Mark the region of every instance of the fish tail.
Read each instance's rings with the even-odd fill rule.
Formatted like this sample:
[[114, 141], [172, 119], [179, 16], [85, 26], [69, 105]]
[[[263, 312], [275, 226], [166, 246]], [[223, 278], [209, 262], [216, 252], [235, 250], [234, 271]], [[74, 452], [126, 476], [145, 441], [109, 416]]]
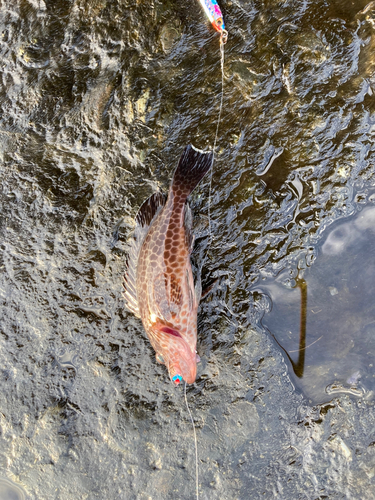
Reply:
[[199, 183], [204, 176], [209, 170], [212, 164], [213, 156], [213, 152], [203, 152], [195, 148], [191, 145], [185, 146], [185, 149], [180, 158], [176, 171], [175, 171], [171, 188], [174, 194], [178, 196], [184, 203], [186, 199]]

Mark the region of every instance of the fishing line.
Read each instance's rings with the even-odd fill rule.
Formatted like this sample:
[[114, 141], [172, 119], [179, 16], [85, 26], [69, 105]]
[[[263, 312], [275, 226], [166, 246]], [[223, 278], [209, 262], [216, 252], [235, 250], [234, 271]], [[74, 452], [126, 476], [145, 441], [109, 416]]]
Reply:
[[195, 446], [195, 453], [196, 473], [196, 499], [199, 500], [199, 486], [198, 465], [198, 454], [197, 439], [195, 426], [191, 411], [190, 410], [187, 399], [186, 388], [186, 382], [185, 380], [184, 389], [184, 396], [186, 405], [190, 418], [193, 427]]
[[216, 148], [222, 111], [223, 107], [224, 89], [224, 45], [226, 44], [228, 36], [228, 32], [224, 29], [223, 29], [220, 36], [220, 45], [221, 67], [221, 94], [219, 110], [214, 141], [213, 148], [212, 162], [210, 172], [209, 188], [208, 209], [209, 233], [209, 241], [207, 251], [208, 252], [212, 242], [211, 210], [212, 184], [213, 172], [213, 168], [215, 157]]
[[296, 350], [292, 350], [288, 352], [290, 353], [299, 352], [303, 350], [305, 350], [313, 345], [320, 340], [323, 336], [323, 335], [316, 340], [307, 346], [303, 348]]
[[[208, 207], [209, 239], [205, 257], [200, 267], [202, 267], [207, 255], [212, 242], [211, 210], [213, 168], [221, 118], [223, 106], [224, 92], [224, 46], [227, 41], [228, 35], [220, 8], [216, 0], [199, 0], [205, 11], [205, 12], [213, 26], [220, 34], [220, 50], [221, 72], [221, 93], [219, 110], [212, 153], [212, 161], [210, 171], [209, 188]], [[196, 482], [196, 499], [199, 500], [199, 475], [197, 438], [195, 424], [188, 404], [186, 392], [186, 382], [185, 380], [184, 391], [184, 396], [186, 405], [193, 428], [195, 447]]]

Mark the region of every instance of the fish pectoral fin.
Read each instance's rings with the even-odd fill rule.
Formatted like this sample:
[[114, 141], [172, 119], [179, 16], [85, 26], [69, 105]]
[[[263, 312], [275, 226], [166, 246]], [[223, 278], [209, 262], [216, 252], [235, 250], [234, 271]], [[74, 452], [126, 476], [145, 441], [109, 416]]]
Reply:
[[182, 306], [183, 296], [182, 288], [178, 280], [174, 274], [160, 273], [154, 280], [152, 284], [152, 295], [153, 299], [152, 304], [152, 312], [157, 316], [167, 322], [171, 321], [173, 317], [179, 314]]
[[181, 308], [183, 299], [182, 294], [182, 289], [175, 275], [171, 275], [169, 278], [169, 300], [172, 314], [178, 314]]
[[150, 309], [150, 313], [159, 318], [165, 321], [171, 321], [171, 312], [169, 296], [168, 289], [168, 281], [167, 277], [164, 273], [160, 273], [154, 278], [152, 282], [148, 284], [149, 293], [149, 297], [151, 297], [151, 300], [149, 304]]

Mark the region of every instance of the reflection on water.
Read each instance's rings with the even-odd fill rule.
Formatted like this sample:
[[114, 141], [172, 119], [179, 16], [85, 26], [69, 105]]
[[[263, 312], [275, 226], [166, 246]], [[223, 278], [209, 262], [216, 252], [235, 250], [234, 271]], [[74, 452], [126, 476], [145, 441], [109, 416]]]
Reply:
[[274, 337], [279, 346], [280, 346], [287, 356], [292, 366], [294, 373], [298, 378], [302, 378], [304, 374], [305, 359], [306, 339], [306, 329], [307, 307], [307, 286], [306, 281], [302, 278], [295, 279], [296, 285], [300, 290], [301, 296], [300, 319], [300, 332], [298, 352], [298, 359], [295, 363], [290, 355], [278, 341], [276, 337]]
[[345, 393], [372, 398], [375, 387], [375, 375], [373, 355], [375, 344], [375, 207], [366, 207], [354, 217], [334, 224], [327, 232], [325, 239], [318, 247], [315, 261], [311, 267], [305, 270], [303, 279], [298, 278], [290, 280], [290, 274], [283, 273], [274, 280], [266, 281], [261, 288], [268, 293], [272, 301], [272, 309], [263, 319], [264, 324], [276, 338], [277, 342], [284, 350], [295, 375], [295, 383], [314, 403], [330, 400], [333, 394]]

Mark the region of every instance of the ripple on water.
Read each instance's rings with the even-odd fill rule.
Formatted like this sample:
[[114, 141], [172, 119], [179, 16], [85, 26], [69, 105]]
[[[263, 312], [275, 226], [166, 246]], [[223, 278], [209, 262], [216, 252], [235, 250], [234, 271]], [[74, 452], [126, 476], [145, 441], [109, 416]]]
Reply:
[[[375, 388], [375, 373], [372, 354], [375, 347], [375, 305], [373, 299], [375, 291], [375, 208], [371, 205], [345, 221], [340, 220], [329, 228], [326, 236], [317, 249], [317, 255], [313, 265], [304, 271], [303, 277], [307, 285], [305, 360], [302, 376], [297, 377], [291, 368], [293, 382], [309, 399], [317, 403], [325, 401], [334, 395], [346, 393], [351, 395], [372, 397], [372, 392]], [[299, 360], [301, 307], [301, 294], [297, 279], [291, 280], [289, 271], [280, 274], [276, 279], [267, 280], [262, 288], [272, 299], [272, 309], [263, 319], [264, 325], [268, 328], [296, 365]]]

